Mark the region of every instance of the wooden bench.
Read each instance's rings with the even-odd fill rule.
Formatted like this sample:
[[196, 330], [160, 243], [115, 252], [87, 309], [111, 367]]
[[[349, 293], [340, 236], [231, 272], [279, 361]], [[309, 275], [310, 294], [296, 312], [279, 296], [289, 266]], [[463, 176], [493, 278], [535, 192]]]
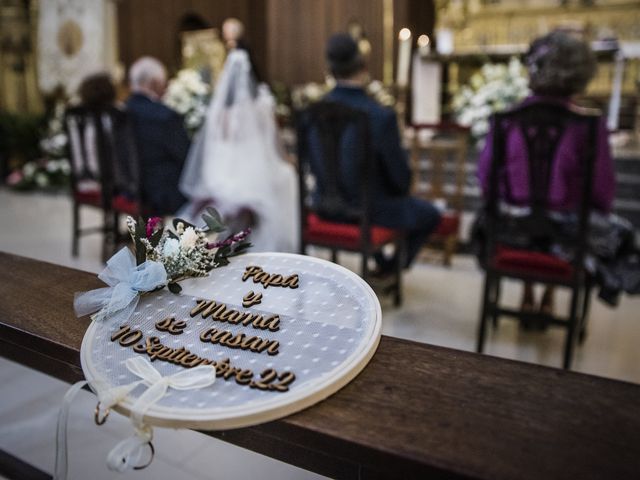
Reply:
[[[318, 405], [285, 418], [255, 427], [228, 431], [204, 433], [303, 468], [336, 478], [378, 478], [585, 479], [597, 478], [610, 479], [639, 478], [640, 472], [640, 386], [638, 385], [385, 337], [367, 368], [351, 384]], [[92, 274], [0, 252], [0, 353], [8, 358], [71, 383], [83, 378], [79, 358], [80, 344], [89, 320], [76, 318], [72, 310], [73, 293], [99, 287], [102, 283]]]

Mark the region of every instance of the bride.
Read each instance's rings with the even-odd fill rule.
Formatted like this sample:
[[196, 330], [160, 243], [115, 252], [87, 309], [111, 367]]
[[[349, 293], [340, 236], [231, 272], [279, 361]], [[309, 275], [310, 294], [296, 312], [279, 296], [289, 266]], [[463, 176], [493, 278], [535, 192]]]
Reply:
[[298, 187], [294, 167], [282, 159], [278, 151], [277, 132], [274, 117], [274, 100], [266, 85], [257, 83], [253, 74], [249, 57], [245, 50], [234, 49], [229, 54], [209, 106], [205, 123], [196, 136], [190, 150], [180, 181], [180, 189], [190, 200], [180, 213], [187, 220], [199, 219], [202, 211], [209, 205], [213, 205], [230, 224], [242, 218], [250, 218], [252, 251], [273, 251], [296, 252], [298, 241]]

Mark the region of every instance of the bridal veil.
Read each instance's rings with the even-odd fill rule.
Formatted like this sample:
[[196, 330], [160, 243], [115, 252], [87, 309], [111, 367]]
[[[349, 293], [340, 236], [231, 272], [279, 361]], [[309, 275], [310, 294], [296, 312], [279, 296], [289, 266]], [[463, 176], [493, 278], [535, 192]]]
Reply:
[[254, 246], [254, 251], [297, 251], [298, 235], [298, 198], [296, 174], [292, 165], [283, 160], [278, 150], [277, 135], [274, 114], [275, 102], [267, 86], [256, 83], [253, 77], [247, 52], [243, 50], [232, 50], [229, 55], [217, 84], [207, 112], [205, 123], [195, 137], [180, 180], [180, 190], [191, 200], [182, 215], [195, 219], [206, 205], [213, 205], [223, 216], [232, 217], [243, 210], [251, 210], [256, 221], [250, 238]]

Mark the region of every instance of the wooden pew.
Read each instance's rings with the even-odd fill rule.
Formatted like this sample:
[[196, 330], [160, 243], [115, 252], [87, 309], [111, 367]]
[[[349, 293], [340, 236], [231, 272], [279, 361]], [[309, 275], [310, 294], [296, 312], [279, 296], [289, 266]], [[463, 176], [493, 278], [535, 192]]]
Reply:
[[[282, 419], [254, 427], [207, 434], [306, 469], [335, 478], [374, 478], [587, 479], [596, 478], [611, 479], [640, 478], [640, 385], [623, 382], [391, 338], [384, 336], [376, 354], [364, 371], [349, 385], [316, 406]], [[103, 286], [95, 275], [0, 252], [0, 353], [8, 358], [71, 383], [82, 378], [78, 351], [89, 319], [76, 319], [72, 309], [73, 293]]]

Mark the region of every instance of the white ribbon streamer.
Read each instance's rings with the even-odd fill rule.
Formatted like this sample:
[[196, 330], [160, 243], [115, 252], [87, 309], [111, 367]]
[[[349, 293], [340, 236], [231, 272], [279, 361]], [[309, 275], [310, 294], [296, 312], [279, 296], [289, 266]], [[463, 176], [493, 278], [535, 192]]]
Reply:
[[[142, 379], [129, 385], [132, 389], [140, 383], [144, 383], [148, 388], [135, 402], [131, 408], [131, 418], [135, 426], [142, 426], [144, 413], [165, 395], [168, 387], [178, 390], [187, 390], [203, 388], [213, 384], [216, 377], [215, 367], [208, 365], [201, 365], [197, 367], [183, 370], [175, 374], [164, 377], [151, 365], [150, 361], [142, 357], [134, 357], [126, 360], [125, 364], [128, 370]], [[103, 393], [106, 399], [110, 394], [110, 389]], [[114, 387], [119, 390], [124, 387]]]
[[153, 431], [151, 427], [146, 426], [143, 428], [136, 428], [134, 435], [118, 443], [109, 453], [107, 457], [107, 465], [110, 470], [122, 473], [129, 469], [135, 469], [140, 463], [145, 446], [151, 442], [153, 435]]
[[126, 322], [137, 306], [140, 292], [148, 292], [165, 285], [167, 281], [167, 274], [163, 265], [159, 262], [148, 260], [137, 266], [134, 255], [128, 248], [124, 247], [107, 261], [107, 266], [97, 277], [110, 286], [77, 294], [74, 300], [74, 308], [78, 317], [96, 312], [91, 318], [99, 321], [107, 318], [116, 318], [120, 322]]
[[79, 381], [71, 386], [65, 395], [58, 416], [57, 424], [56, 451], [54, 475], [53, 480], [63, 480], [67, 478], [68, 470], [67, 439], [67, 428], [69, 408], [71, 403], [81, 388], [82, 388], [88, 383], [85, 381]]
[[[99, 383], [95, 385], [101, 411], [105, 411], [123, 401], [131, 391], [141, 384], [147, 385], [147, 390], [132, 404], [130, 417], [135, 429], [134, 435], [120, 442], [112, 449], [107, 458], [107, 467], [114, 471], [123, 472], [139, 465], [145, 447], [152, 439], [152, 429], [143, 422], [144, 414], [165, 395], [169, 387], [178, 390], [187, 390], [203, 388], [212, 385], [216, 378], [216, 368], [208, 364], [189, 369], [164, 377], [155, 369], [147, 359], [140, 357], [126, 359], [125, 364], [128, 370], [141, 379], [126, 385], [103, 389]], [[54, 480], [63, 480], [67, 478], [68, 468], [67, 441], [67, 427], [69, 406], [76, 394], [87, 382], [83, 381], [75, 384], [70, 388], [64, 398], [58, 417], [56, 447], [56, 460]]]

